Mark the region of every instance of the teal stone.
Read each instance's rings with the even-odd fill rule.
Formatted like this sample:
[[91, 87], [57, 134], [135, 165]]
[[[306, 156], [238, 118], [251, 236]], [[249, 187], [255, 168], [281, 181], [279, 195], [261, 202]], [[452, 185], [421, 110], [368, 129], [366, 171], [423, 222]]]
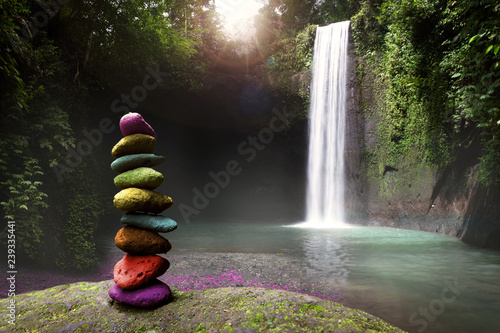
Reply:
[[147, 167], [141, 167], [121, 173], [114, 178], [114, 182], [115, 186], [123, 189], [132, 187], [152, 190], [156, 188], [161, 185], [164, 179], [163, 175], [159, 172], [151, 168]]
[[111, 169], [116, 172], [120, 173], [140, 167], [153, 167], [162, 164], [166, 159], [162, 156], [151, 154], [133, 154], [131, 155], [126, 155], [118, 158], [111, 163]]
[[155, 232], [167, 233], [172, 231], [177, 228], [177, 223], [173, 220], [164, 216], [158, 215], [154, 215], [137, 213], [131, 212], [132, 213], [127, 213], [121, 218], [121, 222], [125, 224]]

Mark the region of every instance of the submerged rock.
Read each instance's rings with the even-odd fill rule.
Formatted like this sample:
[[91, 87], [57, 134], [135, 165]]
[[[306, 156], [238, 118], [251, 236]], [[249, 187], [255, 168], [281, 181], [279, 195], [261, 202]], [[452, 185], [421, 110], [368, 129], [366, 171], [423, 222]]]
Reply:
[[129, 226], [126, 226], [119, 230], [115, 237], [115, 245], [121, 250], [133, 255], [147, 255], [161, 253], [167, 253], [172, 247], [169, 241], [155, 232]]
[[167, 217], [159, 215], [144, 214], [131, 212], [124, 215], [121, 219], [122, 223], [156, 232], [167, 233], [172, 231], [177, 228], [177, 223], [173, 220]]
[[113, 147], [111, 152], [113, 157], [117, 158], [121, 157], [125, 155], [137, 154], [150, 153], [154, 153], [156, 140], [155, 138], [149, 135], [141, 134], [132, 134], [124, 137]]
[[120, 261], [116, 263], [113, 273], [114, 275], [114, 281], [121, 289], [137, 289], [148, 284], [151, 281], [165, 273], [168, 269], [170, 264], [167, 259], [156, 255], [136, 256], [126, 254]]
[[151, 154], [133, 154], [120, 157], [111, 163], [111, 169], [116, 172], [120, 173], [137, 168], [142, 167], [153, 167], [157, 166], [161, 164], [165, 161], [165, 157], [157, 155]]
[[152, 136], [157, 140], [157, 135], [153, 129], [143, 118], [139, 113], [128, 113], [122, 117], [119, 124], [121, 132], [125, 136], [136, 134], [144, 134]]
[[124, 172], [114, 178], [114, 182], [115, 186], [123, 189], [132, 187], [148, 189], [152, 190], [156, 188], [162, 184], [164, 177], [161, 173], [151, 168], [147, 167], [141, 167], [135, 169]]
[[160, 193], [145, 189], [133, 188], [128, 188], [121, 191], [115, 195], [113, 203], [115, 207], [125, 212], [140, 211], [149, 212], [158, 214], [170, 207], [173, 203], [171, 198]]

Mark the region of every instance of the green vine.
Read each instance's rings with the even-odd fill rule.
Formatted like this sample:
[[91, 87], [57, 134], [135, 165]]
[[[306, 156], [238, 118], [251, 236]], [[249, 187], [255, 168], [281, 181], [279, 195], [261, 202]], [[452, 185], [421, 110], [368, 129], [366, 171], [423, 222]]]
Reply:
[[362, 85], [374, 92], [373, 104], [366, 107], [377, 121], [378, 144], [374, 152], [380, 169], [401, 164], [407, 154], [417, 154], [421, 160], [431, 166], [443, 167], [453, 162], [457, 151], [468, 147], [472, 138], [480, 138], [482, 149], [480, 153], [480, 181], [486, 186], [500, 183], [500, 153], [498, 140], [500, 132], [500, 32], [500, 4], [495, 0], [479, 1], [460, 1], [366, 0], [359, 13], [351, 19], [357, 52], [362, 58], [357, 72]]

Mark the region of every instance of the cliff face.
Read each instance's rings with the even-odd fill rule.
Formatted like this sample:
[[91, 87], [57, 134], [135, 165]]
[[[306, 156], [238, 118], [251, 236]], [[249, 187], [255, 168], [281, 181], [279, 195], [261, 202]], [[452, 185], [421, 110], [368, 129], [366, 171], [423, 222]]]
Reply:
[[350, 55], [348, 87], [349, 102], [347, 113], [346, 152], [346, 204], [347, 216], [350, 223], [374, 226], [382, 226], [434, 232], [458, 237], [465, 242], [476, 246], [500, 249], [500, 204], [500, 191], [481, 186], [477, 179], [479, 143], [474, 143], [456, 153], [455, 162], [443, 168], [437, 168], [413, 157], [405, 157], [396, 165], [388, 164], [382, 167], [374, 163], [371, 155], [377, 145], [377, 120], [372, 111], [376, 103], [370, 82], [377, 78], [366, 76], [361, 82], [356, 76], [356, 68], [359, 61], [354, 52], [354, 43], [350, 43]]

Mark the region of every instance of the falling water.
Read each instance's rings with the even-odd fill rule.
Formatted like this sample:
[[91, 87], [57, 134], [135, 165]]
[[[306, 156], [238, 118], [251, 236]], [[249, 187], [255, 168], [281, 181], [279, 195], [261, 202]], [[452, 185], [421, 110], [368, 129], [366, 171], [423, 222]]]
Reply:
[[344, 225], [344, 152], [345, 130], [346, 89], [347, 55], [349, 20], [317, 28], [314, 50], [310, 111], [307, 208], [306, 224], [323, 227], [336, 227]]

